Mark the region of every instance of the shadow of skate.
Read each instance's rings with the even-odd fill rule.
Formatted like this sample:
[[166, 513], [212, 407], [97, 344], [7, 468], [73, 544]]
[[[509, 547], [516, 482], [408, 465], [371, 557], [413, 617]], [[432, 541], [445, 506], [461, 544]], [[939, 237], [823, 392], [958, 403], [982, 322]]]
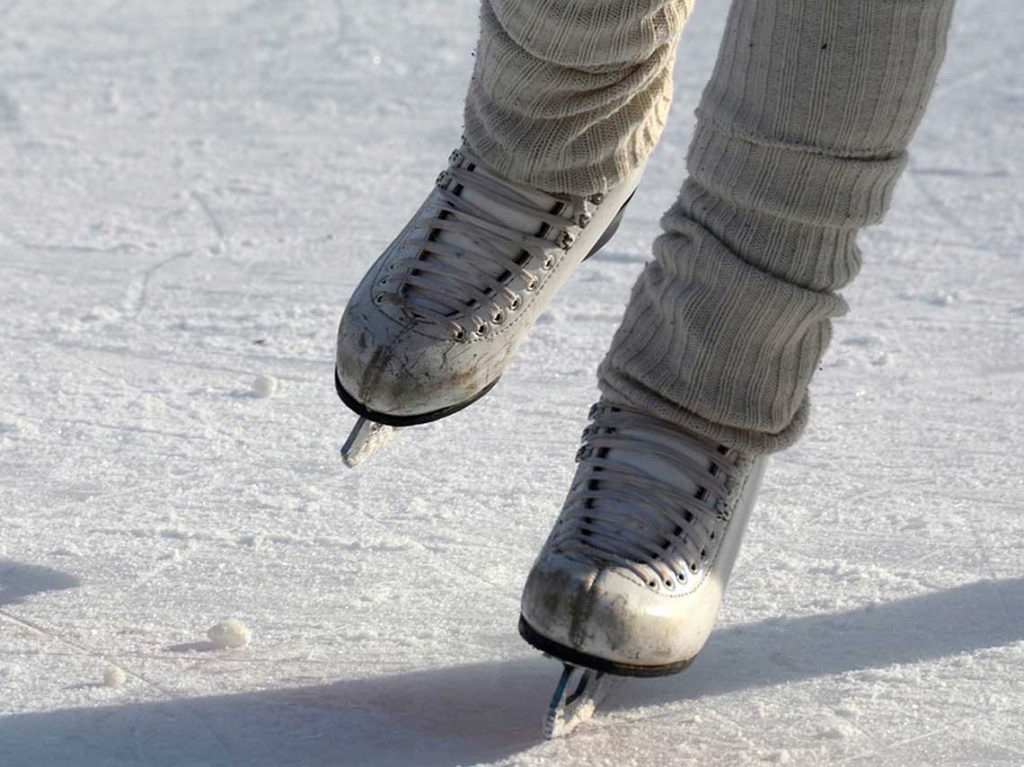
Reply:
[[18, 603], [27, 597], [45, 592], [71, 589], [81, 585], [80, 580], [74, 576], [48, 567], [21, 563], [10, 560], [0, 559], [0, 607]]
[[[539, 742], [540, 721], [558, 670], [557, 663], [531, 655], [520, 660], [476, 664], [341, 681], [326, 685], [200, 698], [17, 715], [0, 720], [0, 765], [94, 764], [244, 764], [254, 767], [289, 764], [446, 766], [510, 758]], [[1024, 639], [1024, 578], [980, 582], [855, 610], [730, 626], [716, 633], [698, 661], [685, 674], [658, 680], [634, 680], [616, 690], [604, 709], [607, 713], [629, 706], [656, 705], [867, 669], [914, 663], [1002, 646]]]
[[1009, 644], [1024, 639], [1024, 578], [975, 582], [947, 590], [841, 612], [789, 618], [779, 618], [731, 626], [713, 634], [707, 648], [685, 674], [623, 687], [605, 710], [693, 699], [729, 693], [737, 690], [802, 681], [806, 679], [930, 660]]

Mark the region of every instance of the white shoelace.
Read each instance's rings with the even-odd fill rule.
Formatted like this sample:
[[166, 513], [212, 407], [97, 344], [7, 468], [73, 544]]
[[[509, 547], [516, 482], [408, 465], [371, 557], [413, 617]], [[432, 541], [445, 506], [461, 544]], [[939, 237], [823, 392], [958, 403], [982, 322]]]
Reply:
[[577, 459], [581, 466], [568, 497], [552, 542], [558, 551], [590, 561], [620, 566], [636, 574], [653, 588], [662, 584], [671, 589], [695, 576], [718, 544], [730, 512], [727, 483], [737, 470], [735, 453], [691, 435], [661, 420], [639, 412], [600, 403], [594, 406]]
[[485, 169], [467, 150], [453, 151], [448, 168], [436, 181], [443, 205], [435, 217], [419, 222], [429, 230], [425, 239], [419, 234], [408, 255], [395, 260], [379, 283], [374, 301], [396, 304], [418, 320], [446, 324], [455, 340], [464, 340], [472, 334], [487, 335], [492, 325], [500, 325], [523, 305], [523, 292], [534, 292], [543, 281], [536, 271], [550, 272], [589, 221], [603, 196], [582, 197], [547, 193], [499, 177]]

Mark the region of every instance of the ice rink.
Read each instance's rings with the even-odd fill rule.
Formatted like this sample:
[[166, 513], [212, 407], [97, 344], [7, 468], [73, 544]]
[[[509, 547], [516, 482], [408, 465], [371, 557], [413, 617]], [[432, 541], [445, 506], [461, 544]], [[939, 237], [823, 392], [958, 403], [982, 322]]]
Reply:
[[[568, 488], [578, 436], [596, 392], [594, 372], [681, 177], [697, 99], [710, 71], [728, 3], [700, 0], [683, 41], [671, 124], [617, 238], [559, 295], [498, 387], [474, 408], [404, 434], [365, 468], [346, 470], [336, 452], [354, 421], [332, 388], [334, 331], [346, 299], [363, 272], [423, 199], [458, 139], [478, 20], [475, 0], [95, 0], [0, 0], [0, 765], [7, 767], [378, 765], [865, 765], [1024, 765], [1024, 72], [1024, 2], [959, 0], [946, 66], [885, 225], [864, 234], [865, 270], [845, 295], [851, 304], [813, 386], [813, 422], [799, 446], [774, 458], [715, 635], [692, 669], [674, 678], [624, 683], [595, 720], [563, 741], [541, 741], [541, 719], [560, 667], [529, 648], [516, 634], [520, 586]], [[205, 630], [230, 615], [245, 621], [254, 636], [245, 650], [215, 650]], [[123, 669], [124, 685], [104, 685], [108, 668]]]

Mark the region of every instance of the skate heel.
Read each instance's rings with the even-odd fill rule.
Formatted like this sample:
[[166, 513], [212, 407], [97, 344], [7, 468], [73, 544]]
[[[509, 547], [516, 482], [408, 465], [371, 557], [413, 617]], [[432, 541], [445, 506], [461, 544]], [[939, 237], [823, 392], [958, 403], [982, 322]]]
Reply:
[[582, 259], [585, 261], [598, 253], [615, 235], [619, 227], [624, 216], [625, 210], [635, 194], [635, 190], [624, 203], [616, 214], [614, 218], [588, 254]]

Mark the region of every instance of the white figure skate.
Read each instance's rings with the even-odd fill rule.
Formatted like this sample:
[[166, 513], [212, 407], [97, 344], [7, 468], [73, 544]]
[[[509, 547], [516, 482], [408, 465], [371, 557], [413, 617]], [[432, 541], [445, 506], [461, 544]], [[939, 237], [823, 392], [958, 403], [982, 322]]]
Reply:
[[567, 732], [591, 715], [615, 676], [652, 677], [680, 672], [691, 663], [709, 637], [766, 464], [766, 457], [750, 459], [649, 415], [601, 403], [594, 406], [577, 459], [579, 466], [562, 511], [531, 570], [522, 597], [520, 634], [532, 645], [566, 665], [548, 714], [546, 730], [550, 738]]
[[372, 266], [349, 301], [339, 326], [335, 385], [340, 398], [361, 417], [343, 452], [349, 465], [359, 462], [388, 440], [390, 429], [433, 421], [460, 410], [483, 396], [499, 379], [526, 333], [578, 266], [611, 238], [643, 172], [640, 168], [607, 193], [584, 197], [544, 192], [497, 176], [465, 149], [455, 150], [435, 187], [411, 221]]

